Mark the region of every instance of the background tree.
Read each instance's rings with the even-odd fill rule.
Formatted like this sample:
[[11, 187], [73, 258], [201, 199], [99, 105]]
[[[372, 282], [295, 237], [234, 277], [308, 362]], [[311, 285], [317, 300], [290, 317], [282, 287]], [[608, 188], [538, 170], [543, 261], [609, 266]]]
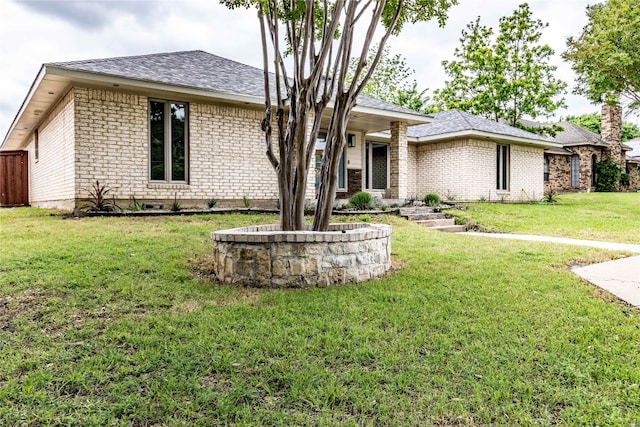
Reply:
[[[590, 113], [577, 116], [567, 116], [565, 120], [569, 122], [574, 123], [597, 134], [601, 134], [601, 114], [597, 113]], [[633, 123], [625, 121], [622, 126], [622, 142], [640, 137], [640, 127]]]
[[445, 83], [445, 88], [435, 91], [435, 99], [438, 106], [444, 109], [458, 109], [497, 121], [502, 119], [512, 126], [519, 126], [519, 121], [524, 117], [550, 116], [559, 108], [565, 106], [563, 98], [557, 98], [565, 92], [566, 84], [554, 77], [555, 66], [550, 65], [550, 59], [554, 52], [550, 46], [540, 43], [542, 30], [549, 25], [533, 18], [527, 3], [521, 5], [510, 16], [502, 17], [499, 22], [499, 32], [494, 41], [494, 29], [480, 25], [480, 17], [468, 24], [460, 39], [461, 46], [455, 49], [454, 56], [456, 60], [442, 62], [449, 79]]
[[[332, 104], [320, 174], [320, 184], [313, 226], [314, 230], [325, 231], [328, 227], [337, 187], [339, 158], [345, 146], [348, 120], [357, 98], [372, 75], [381, 57], [388, 38], [399, 31], [405, 23], [435, 19], [443, 26], [448, 8], [457, 0], [323, 0], [221, 0], [227, 7], [253, 7], [257, 9], [261, 33], [265, 94], [265, 116], [262, 123], [268, 159], [277, 173], [280, 204], [280, 222], [283, 230], [299, 230], [304, 228], [304, 206], [308, 175], [323, 114], [330, 100]], [[357, 66], [353, 70], [353, 81], [346, 80], [351, 57], [358, 58]], [[367, 55], [374, 43], [376, 38], [378, 48], [373, 59]], [[354, 41], [355, 34], [363, 35], [363, 41], [357, 47]], [[290, 57], [291, 71], [285, 65], [285, 55]], [[274, 138], [278, 145], [274, 149]]]
[[[421, 90], [417, 89], [417, 81], [409, 79], [411, 75], [415, 74], [415, 70], [406, 65], [406, 59], [399, 54], [391, 56], [388, 45], [382, 49], [382, 54], [374, 71], [362, 92], [365, 95], [426, 114], [434, 109], [429, 104], [430, 99], [427, 93], [428, 89]], [[353, 79], [354, 70], [358, 67], [359, 58], [354, 58], [350, 61], [348, 77], [349, 81]], [[371, 62], [375, 57], [380, 47], [375, 46], [369, 51], [367, 61]]]
[[640, 110], [640, 3], [636, 0], [609, 0], [605, 2], [587, 7], [588, 22], [578, 38], [569, 37], [567, 41], [568, 50], [563, 53], [563, 58], [571, 62], [573, 69], [577, 75], [577, 84], [573, 92], [587, 96], [592, 102], [614, 104], [621, 100], [628, 109]]

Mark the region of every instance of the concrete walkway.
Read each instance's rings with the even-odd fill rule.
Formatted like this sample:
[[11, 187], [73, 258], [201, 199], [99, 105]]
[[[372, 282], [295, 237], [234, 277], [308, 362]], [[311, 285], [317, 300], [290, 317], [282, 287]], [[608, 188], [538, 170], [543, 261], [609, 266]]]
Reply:
[[[613, 294], [619, 298], [634, 306], [640, 306], [640, 255], [572, 269], [573, 272], [593, 284]], [[461, 234], [476, 236], [507, 239], [546, 242], [591, 247], [603, 249], [640, 253], [640, 245], [616, 243], [543, 236], [491, 233], [466, 232]]]

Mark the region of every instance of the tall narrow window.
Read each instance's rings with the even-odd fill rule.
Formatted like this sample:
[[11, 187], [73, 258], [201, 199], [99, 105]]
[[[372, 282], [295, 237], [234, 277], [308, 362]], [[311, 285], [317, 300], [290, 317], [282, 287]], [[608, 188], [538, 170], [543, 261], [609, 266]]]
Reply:
[[509, 178], [510, 156], [510, 145], [502, 145], [498, 144], [496, 152], [496, 190], [509, 190]]
[[[322, 162], [326, 145], [326, 135], [321, 134], [317, 137], [315, 149], [315, 185], [316, 191], [320, 186], [320, 181]], [[347, 174], [346, 170], [345, 157], [346, 147], [341, 154], [339, 161], [338, 176], [338, 191], [346, 191], [347, 184], [346, 180]]]
[[597, 155], [593, 154], [591, 158], [591, 186], [594, 187], [596, 186], [596, 180], [597, 176], [596, 175], [596, 171]]
[[579, 188], [580, 176], [580, 159], [579, 155], [575, 154], [571, 157], [571, 186], [574, 188]]
[[188, 149], [187, 120], [188, 107], [186, 103], [180, 103], [160, 101], [151, 101], [149, 110], [150, 130], [150, 180], [154, 181], [177, 182], [187, 182]]
[[549, 168], [550, 170], [549, 158], [546, 154], [544, 157], [544, 172], [543, 170], [544, 182], [549, 181]]
[[36, 163], [39, 162], [39, 133], [38, 129], [35, 129], [34, 132], [34, 159]]

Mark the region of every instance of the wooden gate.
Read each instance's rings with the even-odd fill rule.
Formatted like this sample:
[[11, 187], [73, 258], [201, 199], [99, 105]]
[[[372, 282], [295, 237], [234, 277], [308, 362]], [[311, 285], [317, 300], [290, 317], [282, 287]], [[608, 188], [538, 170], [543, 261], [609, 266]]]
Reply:
[[7, 151], [5, 152], [0, 152], [0, 206], [24, 206], [29, 205], [28, 164], [28, 151]]

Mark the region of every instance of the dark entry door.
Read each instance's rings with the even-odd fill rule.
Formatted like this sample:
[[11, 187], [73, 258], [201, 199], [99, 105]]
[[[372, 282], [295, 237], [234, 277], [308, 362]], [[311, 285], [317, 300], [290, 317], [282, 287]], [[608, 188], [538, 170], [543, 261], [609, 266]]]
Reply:
[[28, 151], [8, 151], [6, 152], [0, 152], [0, 206], [24, 206], [29, 205], [28, 180]]

